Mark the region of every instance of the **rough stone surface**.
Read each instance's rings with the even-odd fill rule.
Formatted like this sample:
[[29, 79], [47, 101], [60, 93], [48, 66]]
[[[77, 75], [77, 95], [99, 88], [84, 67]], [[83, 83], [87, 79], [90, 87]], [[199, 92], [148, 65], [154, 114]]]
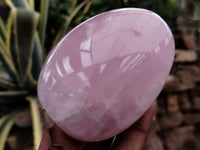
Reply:
[[197, 137], [191, 136], [193, 137], [187, 138], [184, 142], [184, 143], [180, 149], [181, 150], [200, 150], [200, 146], [199, 139], [195, 138]]
[[192, 102], [193, 104], [193, 109], [198, 110], [200, 110], [200, 97], [194, 97]]
[[183, 34], [182, 37], [187, 48], [191, 50], [195, 50], [194, 51], [198, 49], [197, 44], [194, 42], [196, 41], [195, 38], [196, 38], [194, 33], [189, 33], [191, 34]]
[[174, 40], [171, 31], [165, 22], [157, 15], [149, 11], [141, 9], [128, 8], [124, 9], [116, 10], [101, 14], [81, 24], [64, 37], [51, 52], [45, 62], [39, 78], [38, 90], [38, 94], [41, 104], [49, 115], [57, 124], [61, 128], [69, 135], [80, 140], [91, 141], [103, 140], [113, 136], [128, 128], [132, 124], [144, 113], [157, 97], [164, 84], [171, 67], [174, 56]]
[[166, 83], [165, 84], [164, 89], [169, 92], [174, 92], [183, 91], [191, 89], [194, 89], [196, 85], [196, 83], [200, 81], [200, 68], [196, 66], [186, 65], [185, 66], [181, 66], [180, 69], [177, 69], [176, 75], [170, 75], [168, 78]]
[[199, 123], [200, 121], [200, 113], [188, 113], [184, 115], [184, 123], [192, 125], [193, 124]]
[[152, 131], [149, 135], [148, 133], [147, 139], [144, 146], [144, 150], [164, 150], [163, 144], [161, 140], [158, 136], [158, 135], [153, 132]]
[[27, 109], [26, 110], [22, 112], [18, 115], [17, 116], [15, 119], [15, 124], [20, 127], [27, 127], [32, 125], [32, 121], [30, 111], [31, 110]]
[[165, 146], [166, 146], [168, 150], [182, 150], [183, 146], [183, 143], [189, 139], [191, 139], [193, 136], [194, 127], [193, 126], [189, 126], [187, 127], [183, 127], [176, 129], [173, 130], [173, 132], [169, 132], [167, 133], [166, 131], [165, 140]]
[[182, 113], [178, 112], [172, 112], [174, 113], [170, 113], [164, 116], [157, 121], [159, 122], [162, 129], [166, 129], [178, 127], [183, 121], [184, 120], [183, 116], [184, 117]]
[[184, 63], [188, 62], [192, 62], [197, 61], [198, 57], [197, 53], [194, 51], [190, 51], [177, 49], [176, 50], [175, 54], [176, 58], [175, 56], [175, 62], [180, 62], [178, 63], [184, 62]]
[[179, 109], [178, 100], [178, 96], [174, 94], [173, 95], [169, 95], [168, 97], [167, 106], [167, 110], [170, 112], [178, 111]]
[[178, 99], [179, 103], [179, 106], [182, 111], [186, 111], [190, 110], [191, 106], [191, 104], [188, 98], [188, 97], [187, 93], [182, 93], [184, 94], [180, 94]]
[[161, 129], [158, 127], [158, 126], [156, 118], [155, 119], [155, 116], [153, 120], [148, 134], [144, 145], [143, 150], [164, 150], [164, 147], [162, 142], [160, 138], [160, 137], [155, 133]]

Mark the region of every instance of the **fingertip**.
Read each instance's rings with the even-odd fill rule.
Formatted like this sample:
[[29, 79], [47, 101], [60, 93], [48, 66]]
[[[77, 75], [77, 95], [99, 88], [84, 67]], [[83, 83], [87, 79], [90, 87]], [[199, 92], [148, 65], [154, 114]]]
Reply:
[[45, 127], [50, 129], [51, 128], [53, 127], [55, 123], [53, 121], [44, 109], [43, 112], [45, 120]]
[[112, 150], [141, 150], [147, 134], [151, 124], [153, 116], [154, 116], [156, 109], [156, 102], [154, 102], [149, 108], [138, 121], [125, 131], [121, 134], [118, 136], [116, 141], [113, 145], [111, 149]]
[[51, 138], [50, 137], [48, 128], [45, 127], [43, 131], [43, 135], [40, 143], [39, 150], [48, 150], [49, 146], [50, 148], [51, 142]]

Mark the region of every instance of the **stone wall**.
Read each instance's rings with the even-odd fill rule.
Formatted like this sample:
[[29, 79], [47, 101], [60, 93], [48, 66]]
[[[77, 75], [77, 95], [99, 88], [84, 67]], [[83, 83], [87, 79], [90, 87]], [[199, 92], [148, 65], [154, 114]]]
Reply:
[[176, 49], [176, 55], [171, 73], [168, 78], [163, 90], [157, 100], [157, 111], [155, 116], [144, 147], [144, 150], [200, 150], [200, 64], [199, 52], [192, 44], [193, 48], [191, 49], [183, 49]]

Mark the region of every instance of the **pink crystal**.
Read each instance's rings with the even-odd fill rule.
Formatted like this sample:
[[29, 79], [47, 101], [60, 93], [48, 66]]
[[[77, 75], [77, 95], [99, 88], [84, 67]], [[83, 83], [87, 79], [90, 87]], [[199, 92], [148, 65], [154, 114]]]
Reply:
[[86, 21], [74, 29], [64, 37], [50, 53], [47, 58], [42, 69], [39, 79], [38, 88], [38, 94], [40, 102], [48, 114], [57, 124], [61, 129], [74, 138], [85, 141], [95, 141], [104, 140], [120, 133], [132, 125], [150, 106], [156, 98], [161, 90], [165, 82], [171, 68], [174, 56], [174, 41], [173, 36], [168, 26], [159, 16], [152, 12], [144, 9], [127, 8], [110, 11], [96, 16]]

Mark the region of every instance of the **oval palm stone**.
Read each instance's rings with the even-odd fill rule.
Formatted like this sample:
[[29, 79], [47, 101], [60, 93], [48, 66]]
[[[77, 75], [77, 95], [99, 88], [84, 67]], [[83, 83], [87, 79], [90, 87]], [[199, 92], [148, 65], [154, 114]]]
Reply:
[[106, 12], [96, 16], [84, 22], [75, 28], [62, 39], [49, 54], [44, 64], [39, 78], [38, 89], [38, 93], [39, 99], [43, 107], [55, 123], [65, 132], [74, 138], [85, 141], [98, 141], [107, 139], [120, 133], [129, 127], [149, 108], [160, 92], [165, 82], [171, 68], [174, 56], [174, 49], [175, 49], [173, 36], [168, 26], [159, 16], [152, 12], [144, 9], [126, 8]]

